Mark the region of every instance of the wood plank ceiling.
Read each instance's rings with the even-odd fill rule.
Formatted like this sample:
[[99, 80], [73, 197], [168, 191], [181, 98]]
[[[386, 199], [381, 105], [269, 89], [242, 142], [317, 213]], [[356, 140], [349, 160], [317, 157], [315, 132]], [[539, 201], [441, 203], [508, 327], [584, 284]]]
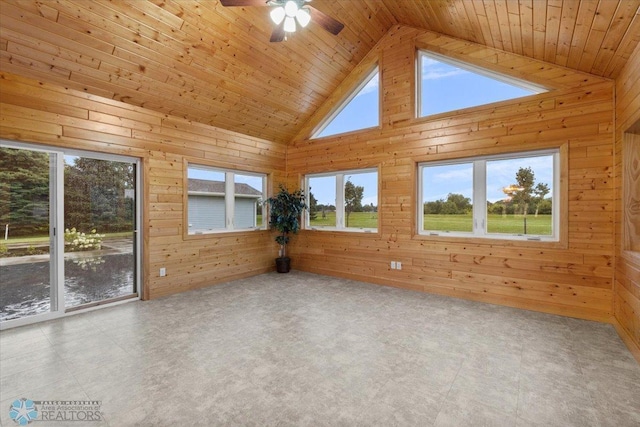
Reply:
[[640, 0], [313, 0], [314, 7], [344, 22], [346, 28], [336, 37], [313, 24], [281, 43], [269, 43], [272, 26], [266, 8], [256, 7], [225, 8], [216, 0], [0, 0], [0, 70], [52, 83], [277, 142], [287, 143], [374, 45], [396, 24], [421, 28], [605, 77], [615, 78], [640, 40]]

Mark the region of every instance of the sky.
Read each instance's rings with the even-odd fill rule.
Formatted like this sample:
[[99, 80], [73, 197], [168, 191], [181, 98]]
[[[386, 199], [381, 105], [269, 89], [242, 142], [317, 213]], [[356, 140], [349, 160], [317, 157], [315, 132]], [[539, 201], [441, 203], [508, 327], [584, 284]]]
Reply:
[[426, 56], [421, 56], [422, 75], [421, 84], [421, 92], [420, 115], [422, 117], [443, 112], [450, 111], [530, 95], [536, 92], [501, 82], [443, 62], [438, 61]]
[[365, 86], [317, 136], [321, 137], [343, 133], [356, 130], [379, 126], [379, 74], [377, 71]]

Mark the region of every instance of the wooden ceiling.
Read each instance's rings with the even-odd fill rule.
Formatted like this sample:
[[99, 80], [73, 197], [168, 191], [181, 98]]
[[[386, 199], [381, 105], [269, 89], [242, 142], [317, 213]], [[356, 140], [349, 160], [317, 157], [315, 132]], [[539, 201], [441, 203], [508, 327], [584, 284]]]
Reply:
[[266, 7], [222, 7], [218, 0], [0, 0], [0, 70], [75, 89], [273, 141], [287, 143], [374, 45], [395, 25], [405, 25], [429, 30], [604, 77], [615, 78], [640, 41], [640, 0], [313, 0], [314, 7], [345, 23], [345, 29], [335, 37], [313, 23], [281, 43], [269, 43], [272, 27]]

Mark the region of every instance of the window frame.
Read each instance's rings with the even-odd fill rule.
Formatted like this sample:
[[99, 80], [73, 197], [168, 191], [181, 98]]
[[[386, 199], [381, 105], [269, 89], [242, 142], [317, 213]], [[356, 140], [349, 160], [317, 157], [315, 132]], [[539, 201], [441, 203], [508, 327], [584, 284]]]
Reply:
[[[417, 185], [416, 228], [418, 236], [439, 239], [480, 239], [484, 241], [493, 240], [501, 242], [519, 242], [525, 244], [566, 245], [568, 224], [567, 225], [568, 190], [566, 181], [563, 177], [568, 168], [566, 143], [559, 147], [519, 152], [513, 152], [453, 159], [421, 162], [417, 163]], [[487, 225], [487, 204], [486, 191], [487, 181], [486, 168], [487, 162], [497, 160], [521, 159], [547, 155], [553, 155], [553, 186], [550, 195], [553, 201], [552, 206], [552, 235], [533, 235], [498, 233], [490, 233], [486, 231]], [[429, 230], [424, 229], [423, 171], [425, 167], [461, 164], [473, 164], [472, 225], [472, 232]]]
[[517, 87], [534, 92], [531, 96], [549, 91], [549, 89], [540, 85], [503, 74], [484, 68], [449, 57], [423, 49], [417, 49], [416, 60], [416, 71], [415, 86], [416, 90], [415, 97], [415, 114], [417, 119], [445, 114], [469, 108], [476, 108], [492, 104], [496, 102], [506, 102], [522, 98], [521, 97], [470, 106], [460, 109], [450, 110], [428, 115], [423, 115], [422, 110], [422, 58], [425, 57], [456, 67]]
[[[263, 204], [268, 196], [268, 190], [269, 174], [264, 172], [227, 168], [203, 163], [197, 160], [185, 160], [184, 167], [183, 200], [184, 236], [187, 238], [197, 238], [211, 235], [238, 232], [247, 232], [267, 230], [268, 224], [265, 206], [262, 207], [262, 223], [252, 227], [236, 228], [234, 223], [235, 219], [235, 175], [254, 176], [258, 178], [262, 178], [262, 197], [258, 199], [258, 203]], [[189, 224], [189, 195], [198, 193], [189, 192], [189, 169], [195, 169], [219, 173], [223, 173], [225, 178], [225, 192], [224, 196], [225, 208], [225, 228], [219, 228], [198, 232], [191, 232]]]
[[[303, 185], [307, 206], [310, 206], [310, 199], [309, 182], [310, 178], [332, 177], [336, 177], [336, 199], [335, 203], [336, 211], [336, 226], [312, 226], [310, 223], [310, 208], [305, 209], [304, 218], [304, 230], [323, 231], [358, 233], [379, 233], [380, 227], [380, 172], [378, 166], [373, 168], [355, 169], [320, 173], [306, 174], [303, 180]], [[377, 208], [378, 220], [377, 227], [373, 228], [365, 228], [347, 227], [344, 225], [346, 216], [344, 194], [344, 188], [346, 181], [345, 176], [352, 175], [370, 173], [376, 173], [377, 189]]]

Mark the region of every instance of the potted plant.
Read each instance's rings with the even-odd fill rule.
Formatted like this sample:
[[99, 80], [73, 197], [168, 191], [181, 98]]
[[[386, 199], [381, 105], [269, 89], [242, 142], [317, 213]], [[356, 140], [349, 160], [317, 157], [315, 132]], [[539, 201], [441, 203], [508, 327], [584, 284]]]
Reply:
[[289, 233], [297, 233], [300, 229], [300, 221], [303, 211], [306, 207], [306, 201], [303, 193], [300, 189], [290, 193], [285, 186], [280, 183], [278, 193], [266, 200], [269, 206], [269, 225], [280, 233], [275, 239], [277, 243], [281, 245], [280, 255], [276, 260], [276, 265], [278, 273], [286, 273], [290, 271], [290, 259], [287, 255], [286, 249], [290, 238]]

